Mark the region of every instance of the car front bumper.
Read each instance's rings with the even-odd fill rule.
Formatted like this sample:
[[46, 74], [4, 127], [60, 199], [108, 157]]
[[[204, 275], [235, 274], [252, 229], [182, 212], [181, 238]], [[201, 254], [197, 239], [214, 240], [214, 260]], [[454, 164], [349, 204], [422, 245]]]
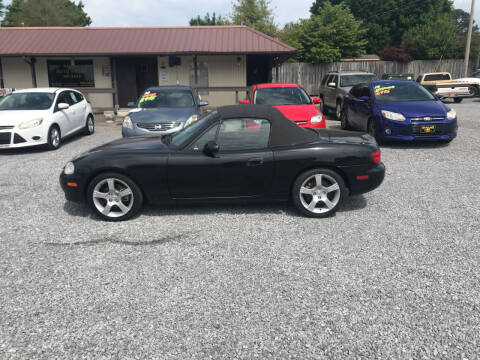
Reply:
[[82, 177], [74, 175], [76, 174], [70, 175], [65, 175], [63, 171], [60, 176], [59, 179], [60, 184], [65, 195], [66, 200], [78, 203], [86, 203], [86, 188], [87, 186]]
[[[434, 121], [430, 122], [424, 121], [419, 121], [413, 122], [409, 120], [405, 122], [397, 122], [383, 119], [379, 124], [379, 128], [377, 130], [377, 136], [381, 139], [386, 139], [406, 141], [441, 141], [454, 139], [457, 135], [458, 126], [456, 119], [451, 121]], [[423, 132], [423, 127], [430, 127], [430, 132]]]
[[122, 136], [125, 137], [137, 136], [148, 135], [165, 135], [175, 133], [179, 131], [184, 128], [184, 123], [181, 123], [181, 125], [167, 130], [149, 130], [142, 128], [138, 127], [136, 123], [133, 123], [133, 129], [122, 126]]
[[41, 126], [36, 128], [26, 129], [22, 130], [17, 127], [8, 128], [0, 130], [0, 149], [5, 148], [17, 148], [33, 146], [39, 145], [43, 145], [47, 143], [47, 132]]

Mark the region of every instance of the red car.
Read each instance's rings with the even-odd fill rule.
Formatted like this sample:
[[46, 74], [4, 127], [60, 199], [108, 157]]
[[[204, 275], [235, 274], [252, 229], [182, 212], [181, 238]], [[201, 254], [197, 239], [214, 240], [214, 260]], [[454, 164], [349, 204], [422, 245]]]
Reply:
[[311, 98], [304, 88], [297, 84], [279, 83], [254, 84], [248, 94], [249, 98], [240, 102], [242, 104], [260, 104], [273, 106], [282, 112], [288, 118], [293, 121], [301, 127], [322, 128], [326, 127], [325, 119], [322, 113], [317, 109], [316, 105], [322, 101], [319, 97]]

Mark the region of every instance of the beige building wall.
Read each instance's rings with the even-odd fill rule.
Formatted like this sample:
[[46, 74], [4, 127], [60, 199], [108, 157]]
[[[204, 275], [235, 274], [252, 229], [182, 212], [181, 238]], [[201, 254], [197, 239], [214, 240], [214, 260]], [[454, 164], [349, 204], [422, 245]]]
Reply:
[[[215, 55], [217, 56], [197, 56], [198, 63], [205, 62], [208, 64], [208, 87], [246, 87], [246, 56]], [[181, 56], [181, 65], [173, 67], [169, 67], [168, 57], [159, 57], [158, 60], [159, 85], [176, 85], [178, 80], [178, 84], [189, 86], [190, 82], [189, 77], [190, 67], [193, 62], [193, 56]], [[201, 95], [201, 98], [208, 101], [211, 106], [218, 106], [235, 104], [235, 92], [215, 92], [211, 91], [208, 95]], [[245, 92], [239, 92], [239, 101], [246, 97]]]
[[5, 88], [28, 88], [32, 87], [32, 78], [30, 65], [24, 61], [21, 57], [1, 57], [2, 64], [4, 83]]
[[[32, 87], [32, 79], [30, 65], [23, 61], [23, 59], [18, 57], [2, 57], [2, 64], [5, 88], [28, 88]], [[104, 69], [110, 68], [110, 57], [75, 57], [76, 60], [93, 60], [95, 88], [112, 88], [111, 68], [108, 76], [104, 76]], [[35, 65], [36, 69], [37, 87], [49, 87], [47, 63], [47, 59], [58, 60], [68, 60], [71, 58], [57, 57], [38, 57]], [[91, 102], [93, 107], [100, 108], [113, 108], [113, 98], [112, 94], [92, 94], [84, 93], [87, 99]]]

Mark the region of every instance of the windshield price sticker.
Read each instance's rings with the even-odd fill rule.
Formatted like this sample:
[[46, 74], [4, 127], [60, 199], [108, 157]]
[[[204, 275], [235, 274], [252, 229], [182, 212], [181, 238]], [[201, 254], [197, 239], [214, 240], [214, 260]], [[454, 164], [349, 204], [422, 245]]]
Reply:
[[395, 88], [395, 86], [389, 86], [385, 87], [380, 87], [375, 89], [375, 95], [377, 96], [379, 95], [390, 94], [391, 90]]
[[144, 96], [140, 99], [140, 103], [142, 103], [146, 101], [152, 101], [156, 99], [157, 95], [157, 93], [152, 93], [148, 92], [143, 95]]

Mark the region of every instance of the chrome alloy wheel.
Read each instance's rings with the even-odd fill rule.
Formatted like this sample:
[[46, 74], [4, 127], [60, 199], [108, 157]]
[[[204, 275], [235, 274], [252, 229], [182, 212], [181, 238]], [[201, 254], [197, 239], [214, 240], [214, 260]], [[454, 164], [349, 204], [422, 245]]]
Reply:
[[94, 123], [92, 118], [90, 116], [87, 121], [88, 132], [91, 133], [95, 132], [94, 131]]
[[134, 200], [132, 189], [123, 181], [116, 178], [107, 178], [100, 181], [95, 187], [93, 193], [93, 202], [97, 210], [104, 215], [111, 218], [117, 218], [126, 215], [132, 208]]
[[337, 182], [333, 177], [325, 174], [315, 174], [304, 181], [301, 186], [299, 196], [302, 204], [309, 212], [320, 214], [328, 212], [337, 206], [339, 202], [341, 193], [339, 184]]
[[339, 103], [337, 103], [336, 108], [336, 117], [339, 121], [340, 120], [342, 109], [342, 105]]
[[50, 141], [51, 145], [55, 148], [59, 147], [60, 141], [60, 135], [59, 130], [55, 127], [53, 127], [50, 133]]

